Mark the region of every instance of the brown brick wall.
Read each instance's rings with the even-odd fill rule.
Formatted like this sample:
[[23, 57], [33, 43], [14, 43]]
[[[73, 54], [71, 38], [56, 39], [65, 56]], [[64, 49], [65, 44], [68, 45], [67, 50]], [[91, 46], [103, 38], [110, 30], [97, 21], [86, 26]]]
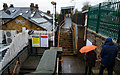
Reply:
[[26, 29], [31, 30], [45, 30], [39, 26], [36, 25], [32, 23], [26, 19], [21, 16], [20, 16], [18, 17], [13, 20], [9, 22], [5, 25], [2, 26], [2, 29], [5, 30], [18, 30], [16, 31], [21, 32], [22, 31], [22, 27], [26, 27]]
[[94, 43], [98, 46], [96, 50], [98, 57], [101, 51], [102, 47], [102, 46], [106, 38], [102, 37], [103, 36], [98, 35], [95, 33], [91, 31], [87, 30], [87, 39], [88, 37], [91, 41], [96, 42]]

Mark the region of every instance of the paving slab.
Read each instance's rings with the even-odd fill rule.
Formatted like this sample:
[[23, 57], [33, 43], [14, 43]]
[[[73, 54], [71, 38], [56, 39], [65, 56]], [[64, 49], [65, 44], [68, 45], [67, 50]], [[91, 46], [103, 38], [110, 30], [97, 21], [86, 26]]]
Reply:
[[76, 73], [81, 74], [79, 73], [84, 74], [85, 70], [84, 72], [85, 68], [85, 66], [84, 62], [80, 60], [77, 56], [63, 56], [62, 59], [63, 60], [62, 67], [62, 71], [63, 75], [65, 73], [74, 73], [78, 74]]

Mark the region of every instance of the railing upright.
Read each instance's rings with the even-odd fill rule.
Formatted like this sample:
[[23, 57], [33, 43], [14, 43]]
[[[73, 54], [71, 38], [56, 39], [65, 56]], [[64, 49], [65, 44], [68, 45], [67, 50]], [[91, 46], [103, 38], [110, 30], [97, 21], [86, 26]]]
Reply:
[[101, 3], [99, 4], [98, 15], [97, 24], [96, 29], [96, 33], [98, 33], [99, 29], [100, 21], [101, 9]]
[[77, 45], [76, 34], [75, 30], [76, 32], [75, 27], [75, 26], [73, 26], [74, 31], [73, 29], [74, 33], [74, 37], [75, 45], [75, 52], [77, 49]]
[[119, 28], [118, 35], [117, 43], [119, 43], [120, 41], [120, 17], [119, 13], [120, 15], [120, 3], [118, 6], [119, 11], [118, 9], [117, 14], [117, 16], [119, 16], [119, 22], [118, 25], [119, 23], [118, 28]]

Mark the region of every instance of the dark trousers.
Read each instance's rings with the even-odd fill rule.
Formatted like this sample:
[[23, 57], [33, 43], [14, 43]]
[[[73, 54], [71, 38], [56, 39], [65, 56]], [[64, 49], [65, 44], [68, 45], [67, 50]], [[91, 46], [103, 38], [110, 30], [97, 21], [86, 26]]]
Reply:
[[99, 75], [103, 75], [103, 72], [105, 68], [107, 68], [108, 74], [109, 75], [113, 75], [113, 66], [103, 67], [105, 66], [101, 65]]
[[[86, 65], [85, 70], [85, 75], [87, 75], [87, 71], [88, 73], [88, 75], [91, 75], [92, 71], [92, 67]], [[88, 71], [89, 68], [89, 73]]]

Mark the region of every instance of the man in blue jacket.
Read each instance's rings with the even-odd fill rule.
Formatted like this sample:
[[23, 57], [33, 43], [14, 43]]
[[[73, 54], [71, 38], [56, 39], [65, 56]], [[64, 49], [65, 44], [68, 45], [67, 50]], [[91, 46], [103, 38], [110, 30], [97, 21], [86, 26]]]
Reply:
[[107, 38], [105, 42], [104, 41], [103, 49], [101, 51], [100, 55], [102, 59], [101, 61], [101, 65], [99, 75], [103, 75], [103, 72], [106, 67], [108, 71], [108, 75], [112, 75], [113, 73], [113, 68], [115, 64], [115, 60], [117, 56], [118, 49], [114, 44], [111, 38]]

